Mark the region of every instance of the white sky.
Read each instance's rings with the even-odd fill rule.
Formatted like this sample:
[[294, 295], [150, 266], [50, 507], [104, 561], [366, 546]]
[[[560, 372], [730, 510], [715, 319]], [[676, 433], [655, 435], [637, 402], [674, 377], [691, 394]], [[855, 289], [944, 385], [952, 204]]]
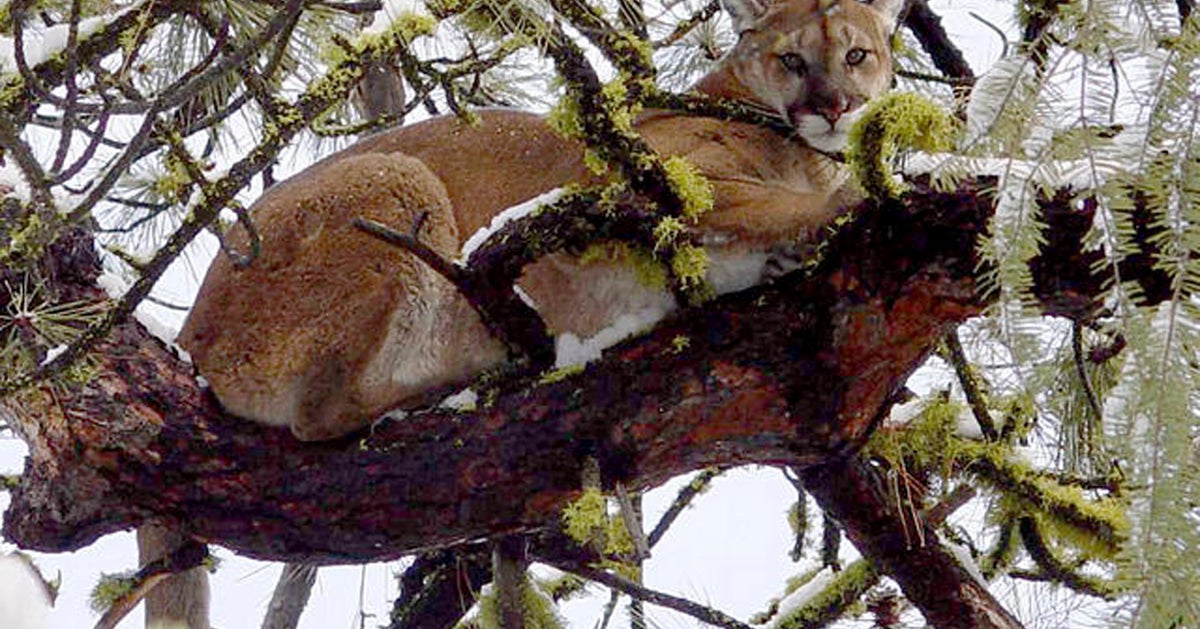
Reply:
[[[706, 603], [743, 620], [764, 608], [770, 598], [778, 595], [786, 578], [812, 567], [793, 565], [786, 555], [793, 542], [784, 515], [796, 496], [778, 470], [751, 468], [725, 474], [680, 519], [655, 550], [646, 570], [647, 586]], [[366, 627], [384, 624], [396, 590], [396, 564], [334, 567], [321, 569], [311, 602], [301, 620], [301, 628], [357, 628], [361, 583], [363, 608], [374, 617], [367, 620]], [[47, 627], [90, 627], [98, 617], [87, 608], [86, 599], [100, 572], [117, 572], [136, 567], [136, 549], [131, 533], [111, 534], [79, 552], [53, 555], [33, 553], [36, 562], [49, 578], [62, 572], [62, 590]], [[213, 579], [212, 625], [226, 629], [258, 626], [280, 570], [279, 565], [240, 558], [220, 548], [212, 549], [224, 561]], [[1007, 4], [989, 0], [939, 0], [932, 3], [953, 39], [963, 47], [976, 73], [983, 72], [999, 55], [1003, 44], [990, 29], [969, 15], [972, 11], [1013, 32], [1005, 17]], [[198, 274], [189, 262], [176, 263], [155, 293], [175, 303], [190, 303]], [[593, 627], [609, 595], [597, 587], [592, 597], [563, 606], [573, 628]], [[18, 472], [23, 464], [24, 444], [12, 438], [0, 441], [0, 472]], [[647, 521], [651, 527], [681, 484], [677, 481], [646, 496]], [[693, 619], [647, 606], [653, 625], [667, 629], [698, 626]], [[0, 625], [8, 627], [15, 617], [3, 615], [5, 595], [15, 593], [18, 585], [0, 575]], [[140, 608], [119, 627], [133, 629], [141, 626]], [[169, 321], [178, 319], [178, 314], [154, 307], [155, 315]], [[0, 492], [0, 510], [7, 507], [8, 495]], [[13, 549], [12, 545], [0, 542], [0, 553]], [[615, 618], [611, 626], [628, 625]]]

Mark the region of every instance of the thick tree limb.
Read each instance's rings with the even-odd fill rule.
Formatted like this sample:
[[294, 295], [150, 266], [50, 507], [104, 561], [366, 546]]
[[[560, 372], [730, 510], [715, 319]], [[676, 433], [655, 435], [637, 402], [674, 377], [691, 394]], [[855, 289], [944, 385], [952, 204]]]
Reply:
[[284, 565], [268, 606], [261, 629], [295, 629], [303, 612], [307, 606], [318, 571], [316, 566], [300, 563], [289, 563]]
[[[935, 627], [1020, 628], [1022, 624], [995, 601], [985, 584], [975, 579], [938, 540], [932, 521], [913, 522], [911, 515], [903, 507], [888, 499], [886, 479], [867, 460], [852, 458], [811, 467], [802, 473], [806, 487], [824, 510], [841, 523], [848, 538], [879, 570], [899, 583], [907, 598], [921, 610], [929, 624]], [[911, 535], [913, 526], [924, 528], [924, 536]]]
[[[921, 362], [942, 327], [979, 311], [970, 278], [973, 241], [988, 207], [978, 196], [930, 194], [927, 198], [961, 223], [916, 225], [901, 209], [864, 207], [865, 215], [831, 246], [823, 269], [810, 278], [735, 296], [666, 323], [651, 335], [620, 346], [581, 375], [550, 383], [508, 383], [474, 414], [432, 409], [378, 425], [371, 434], [320, 444], [296, 443], [286, 431], [267, 429], [226, 416], [195, 383], [188, 368], [132, 322], [119, 326], [96, 354], [97, 372], [79, 391], [45, 388], [4, 400], [11, 424], [21, 426], [33, 453], [6, 522], [6, 535], [27, 547], [55, 550], [73, 549], [160, 512], [189, 522], [195, 535], [253, 556], [320, 562], [378, 560], [480, 536], [538, 526], [577, 489], [583, 458], [593, 455], [600, 461], [606, 485], [649, 486], [696, 467], [752, 463], [813, 464], [864, 439], [896, 385]], [[859, 251], [875, 251], [871, 259], [854, 259]]]
[[951, 40], [941, 25], [941, 17], [934, 13], [925, 0], [909, 0], [908, 10], [904, 17], [904, 23], [917, 38], [923, 48], [930, 56], [935, 65], [946, 77], [963, 81], [966, 86], [973, 83], [975, 76], [963, 54]]
[[[268, 429], [225, 415], [194, 379], [189, 367], [135, 323], [123, 322], [102, 342], [85, 383], [31, 390], [0, 400], [0, 417], [20, 432], [32, 451], [5, 520], [4, 536], [27, 548], [57, 552], [79, 548], [103, 535], [160, 515], [187, 522], [195, 538], [263, 559], [325, 563], [375, 561], [488, 536], [539, 528], [578, 490], [585, 459], [599, 460], [605, 486], [647, 487], [696, 468], [753, 463], [833, 467], [869, 435], [899, 387], [937, 343], [945, 328], [978, 313], [987, 299], [974, 291], [975, 243], [991, 210], [984, 183], [940, 194], [919, 186], [901, 205], [862, 204], [855, 219], [829, 241], [816, 268], [768, 286], [728, 297], [665, 322], [649, 335], [623, 343], [580, 374], [551, 382], [503, 379], [474, 413], [434, 409], [379, 423], [372, 431], [333, 442], [300, 444], [283, 429]], [[1035, 265], [1036, 293], [1057, 297], [1055, 311], [1084, 316], [1103, 283], [1068, 224], [1077, 216], [1049, 199], [1043, 214], [1049, 226], [1047, 250], [1059, 257]], [[828, 505], [855, 500], [866, 512], [833, 510], [847, 530], [868, 531], [886, 504], [814, 467], [807, 486]], [[94, 254], [86, 233], [56, 246], [54, 280], [73, 286], [71, 295], [96, 294]], [[861, 548], [894, 551], [894, 538], [855, 533]], [[943, 567], [935, 573], [952, 580], [937, 587], [970, 588], [961, 572]], [[905, 586], [906, 594], [924, 609], [925, 599]], [[958, 600], [979, 605], [969, 588]], [[934, 554], [926, 567], [946, 559]], [[1132, 266], [1121, 277], [1138, 277]]]

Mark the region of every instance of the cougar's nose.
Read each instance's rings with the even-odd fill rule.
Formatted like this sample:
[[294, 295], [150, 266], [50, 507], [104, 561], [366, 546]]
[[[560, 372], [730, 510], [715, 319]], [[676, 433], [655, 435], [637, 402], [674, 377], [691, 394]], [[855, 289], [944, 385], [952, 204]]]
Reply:
[[813, 110], [828, 122], [832, 129], [843, 115], [850, 110], [850, 104], [849, 100], [845, 95], [837, 94], [833, 94], [825, 97], [814, 103]]

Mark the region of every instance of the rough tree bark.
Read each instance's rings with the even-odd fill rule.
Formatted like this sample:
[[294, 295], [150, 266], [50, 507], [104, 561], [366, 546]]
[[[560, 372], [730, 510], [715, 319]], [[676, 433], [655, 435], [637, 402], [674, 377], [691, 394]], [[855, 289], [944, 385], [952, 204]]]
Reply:
[[[752, 463], [813, 467], [807, 487], [829, 507], [862, 499], [861, 509], [834, 512], [866, 555], [889, 571], [912, 552], [890, 535], [872, 536], [872, 521], [855, 522], [863, 509], [885, 509], [880, 497], [835, 480], [818, 465], [841, 465], [870, 434], [904, 381], [936, 345], [944, 330], [978, 313], [990, 298], [975, 291], [975, 244], [991, 211], [984, 181], [947, 194], [919, 188], [897, 204], [862, 203], [853, 220], [828, 241], [819, 264], [767, 286], [724, 298], [670, 319], [646, 336], [623, 343], [581, 373], [560, 379], [512, 376], [483, 391], [478, 411], [427, 410], [380, 423], [368, 432], [329, 443], [299, 443], [285, 430], [265, 428], [227, 416], [197, 384], [188, 365], [133, 321], [118, 326], [93, 354], [86, 382], [27, 390], [0, 402], [2, 417], [19, 429], [32, 452], [4, 523], [4, 536], [25, 548], [54, 552], [78, 549], [101, 536], [161, 515], [187, 521], [195, 538], [262, 559], [336, 563], [384, 560], [477, 538], [537, 529], [558, 518], [556, 509], [578, 492], [585, 459], [599, 460], [605, 486], [648, 487], [697, 468]], [[1052, 260], [1035, 260], [1039, 294], [1054, 301], [1056, 311], [1086, 312], [1105, 278], [1089, 274], [1094, 254], [1079, 251], [1080, 226], [1091, 220], [1064, 196], [1046, 202]], [[73, 294], [94, 293], [95, 259], [87, 233], [56, 244], [55, 263], [70, 268], [55, 280], [73, 283]], [[963, 571], [945, 567], [950, 558], [929, 554], [945, 582], [923, 588], [901, 581], [906, 593], [935, 623], [940, 609], [935, 592], [966, 587]], [[996, 603], [984, 592], [959, 598], [982, 617]], [[1122, 277], [1138, 277], [1141, 269], [1129, 268]]]

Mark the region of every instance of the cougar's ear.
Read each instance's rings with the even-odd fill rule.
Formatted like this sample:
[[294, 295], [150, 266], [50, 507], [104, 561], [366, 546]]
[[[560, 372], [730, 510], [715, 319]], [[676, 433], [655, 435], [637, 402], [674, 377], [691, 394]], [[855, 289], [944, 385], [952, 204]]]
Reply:
[[906, 0], [859, 0], [873, 9], [886, 19], [889, 24], [894, 28], [896, 25], [899, 17], [906, 5]]
[[730, 15], [735, 32], [739, 35], [746, 31], [751, 29], [766, 12], [772, 0], [720, 0], [723, 8]]

